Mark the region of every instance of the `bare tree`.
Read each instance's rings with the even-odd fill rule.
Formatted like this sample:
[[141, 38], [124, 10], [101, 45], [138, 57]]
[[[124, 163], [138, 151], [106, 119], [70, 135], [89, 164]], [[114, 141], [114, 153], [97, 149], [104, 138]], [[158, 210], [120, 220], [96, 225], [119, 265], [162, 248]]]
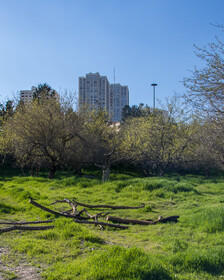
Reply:
[[200, 48], [195, 46], [196, 50], [196, 54], [206, 65], [202, 68], [197, 68], [196, 66], [192, 73], [191, 77], [184, 78], [183, 83], [187, 90], [186, 95], [185, 93], [184, 97], [189, 105], [190, 104], [195, 109], [201, 113], [199, 114], [210, 115], [224, 115], [224, 44], [216, 37], [216, 43], [212, 43], [207, 46], [209, 47]]

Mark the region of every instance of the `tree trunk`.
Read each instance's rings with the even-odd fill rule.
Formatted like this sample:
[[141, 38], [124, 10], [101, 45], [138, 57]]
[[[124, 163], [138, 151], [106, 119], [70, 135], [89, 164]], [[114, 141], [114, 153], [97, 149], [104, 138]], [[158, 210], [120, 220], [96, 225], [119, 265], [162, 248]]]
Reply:
[[210, 169], [209, 168], [205, 170], [206, 179], [207, 178], [211, 177], [210, 176]]
[[104, 183], [109, 180], [110, 173], [111, 163], [111, 156], [114, 152], [115, 151], [114, 149], [111, 153], [103, 155], [105, 156], [105, 165], [103, 167], [103, 171], [102, 169], [103, 173], [102, 179], [103, 183]]
[[77, 175], [81, 176], [82, 174], [82, 172], [81, 167], [74, 167], [74, 174]]
[[56, 166], [52, 166], [49, 172], [48, 177], [49, 179], [53, 179], [57, 170]]
[[110, 172], [110, 166], [108, 166], [104, 168], [103, 171], [103, 178], [102, 176], [103, 183], [104, 183], [109, 180]]

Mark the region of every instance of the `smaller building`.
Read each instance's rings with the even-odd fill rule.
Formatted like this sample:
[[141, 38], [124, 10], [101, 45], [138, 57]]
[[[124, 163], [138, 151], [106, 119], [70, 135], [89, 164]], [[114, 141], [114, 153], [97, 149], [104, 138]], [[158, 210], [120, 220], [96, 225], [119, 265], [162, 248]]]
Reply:
[[32, 101], [34, 93], [35, 93], [37, 89], [34, 85], [33, 87], [32, 85], [31, 90], [21, 90], [20, 93], [20, 100], [24, 102], [24, 103], [28, 103]]
[[[33, 99], [35, 92], [36, 94], [37, 88], [38, 87], [33, 86], [32, 85], [31, 90], [21, 90], [20, 93], [20, 100], [24, 102], [25, 104], [31, 102]], [[54, 96], [54, 97], [58, 102], [60, 101], [60, 97], [58, 93], [53, 89], [52, 88], [49, 92], [49, 96]]]

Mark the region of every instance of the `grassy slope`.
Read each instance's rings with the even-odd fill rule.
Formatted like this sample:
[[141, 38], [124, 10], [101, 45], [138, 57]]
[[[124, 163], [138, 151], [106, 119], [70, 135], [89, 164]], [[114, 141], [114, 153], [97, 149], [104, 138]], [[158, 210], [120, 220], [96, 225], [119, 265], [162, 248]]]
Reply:
[[[4, 257], [6, 263], [8, 258], [16, 260], [20, 255], [26, 255], [27, 260], [42, 268], [44, 279], [164, 279], [220, 279], [224, 274], [224, 241], [223, 237], [224, 225], [224, 182], [221, 178], [207, 179], [192, 176], [156, 178], [137, 178], [133, 176], [121, 174], [112, 174], [110, 183], [101, 184], [99, 179], [78, 178], [61, 174], [57, 179], [51, 180], [41, 178], [2, 176], [0, 182], [0, 220], [30, 221], [50, 218], [54, 220], [55, 229], [39, 232], [14, 232], [1, 234], [0, 246], [9, 245], [13, 253]], [[161, 224], [145, 226], [133, 225], [128, 230], [108, 229], [102, 231], [96, 227], [75, 224], [71, 219], [57, 218], [39, 209], [28, 203], [30, 196], [41, 204], [47, 205], [57, 199], [74, 198], [81, 202], [92, 204], [135, 205], [146, 204], [145, 209], [127, 210], [112, 210], [111, 215], [129, 218], [144, 219], [157, 219], [159, 215], [166, 217], [172, 215], [180, 215], [180, 222], [176, 224]], [[68, 207], [63, 204], [51, 205], [52, 209], [61, 210]], [[95, 212], [89, 209], [90, 214]]]

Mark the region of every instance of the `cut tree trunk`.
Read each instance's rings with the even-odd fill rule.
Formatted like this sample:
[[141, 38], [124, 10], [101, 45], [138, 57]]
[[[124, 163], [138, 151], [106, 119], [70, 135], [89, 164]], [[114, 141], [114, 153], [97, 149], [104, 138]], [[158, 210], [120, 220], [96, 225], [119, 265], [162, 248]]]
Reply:
[[125, 219], [117, 217], [107, 216], [106, 220], [109, 221], [120, 223], [127, 224], [132, 224], [147, 225], [151, 225], [159, 223], [176, 222], [174, 223], [178, 222], [178, 220], [179, 216], [172, 216], [165, 218], [159, 217], [159, 219], [154, 221], [139, 220], [133, 219]]
[[153, 222], [151, 221], [141, 220], [131, 219], [127, 219], [111, 216], [107, 216], [106, 220], [109, 221], [121, 223], [126, 224], [140, 224], [144, 225], [153, 224]]

